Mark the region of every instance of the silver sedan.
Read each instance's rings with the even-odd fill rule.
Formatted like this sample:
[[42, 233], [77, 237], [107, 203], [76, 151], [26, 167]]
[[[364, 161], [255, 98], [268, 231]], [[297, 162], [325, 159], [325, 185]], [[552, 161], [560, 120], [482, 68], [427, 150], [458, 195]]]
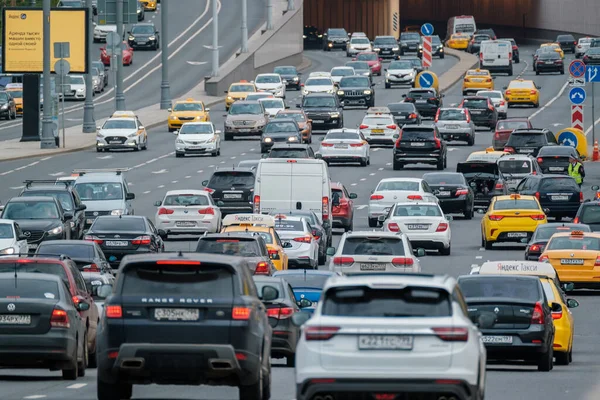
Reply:
[[437, 113], [434, 122], [438, 129], [443, 139], [448, 141], [451, 140], [466, 141], [469, 146], [473, 146], [475, 139], [475, 127], [468, 109], [460, 108], [440, 108]]
[[334, 129], [328, 131], [327, 135], [325, 136], [317, 153], [320, 157], [328, 163], [359, 163], [364, 167], [370, 164], [370, 146], [362, 134], [358, 131], [354, 129]]

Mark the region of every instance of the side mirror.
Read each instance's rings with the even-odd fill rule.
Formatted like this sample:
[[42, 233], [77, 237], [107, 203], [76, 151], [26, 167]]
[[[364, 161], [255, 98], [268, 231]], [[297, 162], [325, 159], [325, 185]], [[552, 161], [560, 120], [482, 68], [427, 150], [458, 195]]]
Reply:
[[155, 34], [159, 34], [159, 31], [155, 31]]
[[507, 86], [505, 86], [504, 85], [503, 90], [507, 90]]
[[69, 221], [73, 219], [73, 214], [70, 212], [65, 212], [64, 215], [64, 219], [65, 221]]
[[223, 132], [220, 130], [216, 130], [215, 132], [216, 134], [220, 134]]
[[201, 184], [206, 187], [208, 184], [208, 180], [203, 180]]
[[18, 240], [27, 240], [28, 238], [27, 236], [23, 235], [19, 235]]
[[558, 313], [562, 312], [562, 307], [559, 303], [553, 302], [551, 304], [551, 311], [554, 313]]
[[297, 305], [301, 308], [305, 308], [310, 307], [313, 305], [312, 301], [304, 298], [297, 302]]
[[570, 308], [575, 308], [579, 306], [580, 304], [577, 300], [573, 299], [567, 299], [567, 307]]
[[76, 210], [79, 211], [83, 211], [87, 209], [87, 206], [84, 204], [80, 204], [82, 205], [78, 206]]
[[349, 196], [350, 199], [356, 199], [358, 197], [356, 193], [350, 193]]
[[326, 255], [329, 256], [333, 256], [335, 254], [336, 250], [336, 248], [334, 247], [328, 247], [326, 251]]
[[227, 94], [228, 92], [228, 90], [225, 90], [224, 93]]
[[585, 203], [592, 201], [590, 199], [586, 199], [585, 201], [584, 199], [584, 203]]
[[126, 200], [134, 200], [135, 198], [135, 194], [133, 193], [127, 193], [126, 196]]
[[301, 108], [302, 107], [301, 104], [296, 104], [296, 105], [297, 108]]
[[382, 215], [380, 215], [377, 219], [379, 220], [377, 221], [382, 223], [386, 220], [386, 216]]
[[285, 109], [290, 109], [290, 107], [291, 106], [287, 105], [286, 104]]
[[96, 295], [98, 297], [104, 299], [111, 295], [113, 290], [113, 286], [109, 284], [105, 284], [97, 288]]
[[294, 313], [291, 318], [293, 325], [298, 326], [298, 327], [303, 325], [307, 321], [311, 318], [310, 314], [306, 312], [301, 312], [299, 313]]
[[209, 108], [205, 108], [205, 109], [206, 112], [210, 112], [211, 109]]
[[128, 34], [131, 35], [131, 31], [127, 31]]
[[316, 153], [315, 156], [316, 159], [322, 159], [322, 154], [318, 153]]
[[161, 239], [166, 240], [168, 236], [168, 235], [166, 231], [162, 229], [158, 229], [158, 235], [159, 235]]
[[173, 130], [173, 135], [177, 136], [178, 134], [179, 136], [179, 130], [175, 130], [174, 132]]
[[76, 304], [75, 308], [79, 311], [85, 311], [89, 310], [90, 306], [90, 304], [84, 301], [83, 297], [80, 302]]
[[542, 210], [545, 212], [543, 213], [548, 214], [550, 211], [550, 209], [546, 208]]
[[481, 329], [489, 329], [493, 327], [496, 321], [496, 316], [494, 313], [490, 312], [481, 312], [479, 316], [477, 326]]
[[285, 249], [286, 248], [291, 248], [293, 247], [291, 243], [289, 242], [284, 242], [282, 247]]
[[422, 257], [426, 256], [426, 252], [425, 249], [421, 248], [417, 248], [419, 249], [416, 249], [416, 256], [418, 257]]
[[100, 126], [95, 127], [98, 129], [96, 130], [100, 130], [103, 128]]
[[453, 216], [448, 215], [444, 217], [446, 218], [446, 220], [450, 222], [453, 221]]
[[168, 112], [172, 112], [172, 108], [168, 108], [167, 110]]
[[566, 283], [562, 285], [562, 287], [565, 292], [569, 292], [574, 290], [575, 286], [574, 283]]
[[542, 89], [542, 86], [536, 86], [537, 89]]
[[591, 189], [596, 191], [599, 190], [600, 190], [600, 186], [596, 185], [595, 185], [591, 187]]
[[154, 204], [154, 206], [158, 207], [162, 205], [162, 201], [156, 201]]
[[279, 296], [279, 291], [275, 288], [271, 286], [267, 285], [262, 288], [261, 295], [261, 299], [264, 301], [271, 301], [276, 300]]
[[402, 97], [405, 98], [406, 98], [406, 94], [402, 94]]
[[226, 205], [225, 204], [223, 201], [217, 201], [217, 203], [216, 203], [218, 207], [222, 207]]
[[496, 78], [496, 76], [492, 76], [492, 79], [495, 80]]

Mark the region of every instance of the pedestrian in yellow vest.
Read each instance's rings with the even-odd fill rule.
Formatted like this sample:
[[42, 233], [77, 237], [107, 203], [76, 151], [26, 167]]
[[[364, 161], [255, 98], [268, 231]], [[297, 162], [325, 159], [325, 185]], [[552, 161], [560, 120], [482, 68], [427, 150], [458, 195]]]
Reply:
[[570, 163], [568, 167], [568, 174], [576, 180], [577, 184], [581, 187], [585, 174], [584, 168], [583, 166], [575, 157], [571, 156], [570, 159]]

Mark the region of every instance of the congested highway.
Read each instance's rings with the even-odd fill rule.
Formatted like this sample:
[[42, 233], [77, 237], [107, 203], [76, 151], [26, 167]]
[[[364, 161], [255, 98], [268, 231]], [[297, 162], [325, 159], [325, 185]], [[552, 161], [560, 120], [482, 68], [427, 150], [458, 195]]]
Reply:
[[[0, 163], [0, 174], [3, 184], [2, 205], [19, 193], [25, 179], [52, 179], [69, 175], [75, 168], [128, 168], [129, 190], [137, 195], [134, 202], [135, 214], [153, 218], [156, 212], [155, 201], [163, 198], [166, 191], [177, 189], [201, 189], [201, 182], [209, 178], [216, 167], [235, 166], [239, 161], [260, 159], [260, 145], [256, 139], [241, 139], [222, 143], [221, 156], [175, 158], [174, 138], [165, 125], [148, 131], [151, 146], [147, 152], [126, 152], [96, 153], [91, 150], [55, 156]], [[573, 364], [563, 367], [558, 365], [549, 373], [539, 373], [533, 367], [488, 365], [486, 399], [557, 399], [566, 397], [585, 400], [597, 398], [596, 375], [600, 366], [595, 338], [600, 321], [594, 311], [600, 304], [594, 293], [578, 291], [571, 295], [580, 301], [581, 306], [573, 311], [576, 323]], [[452, 255], [446, 256], [430, 253], [420, 259], [423, 272], [456, 276], [468, 274], [472, 265], [491, 260], [522, 260], [524, 245], [498, 246], [488, 251], [480, 247], [481, 216], [476, 214], [475, 219], [467, 220], [457, 217], [451, 222], [452, 236]], [[89, 369], [86, 376], [73, 383], [64, 381], [54, 372], [0, 369], [1, 386], [0, 399], [72, 399], [87, 400], [96, 398], [95, 370]], [[354, 231], [367, 230], [367, 206], [371, 192], [380, 179], [399, 176], [418, 178], [436, 168], [409, 166], [401, 171], [393, 171], [391, 148], [371, 148], [371, 166], [365, 167], [331, 165], [330, 170], [332, 182], [340, 181], [351, 193], [356, 193], [354, 223]], [[553, 74], [536, 76], [531, 67], [531, 59], [535, 46], [521, 46], [521, 63], [515, 65], [515, 75], [527, 79], [533, 79], [541, 89], [540, 108], [510, 108], [507, 117], [530, 117], [535, 127], [546, 127], [556, 132], [568, 124], [570, 113], [565, 93], [566, 81], [564, 76]], [[154, 386], [134, 386], [133, 399], [237, 399], [237, 389], [220, 387]], [[127, 86], [141, 80], [137, 90], [132, 89], [127, 101], [140, 107], [157, 101], [158, 88], [153, 88], [144, 81], [158, 83], [157, 75], [152, 79], [143, 77], [155, 67], [158, 75], [158, 58], [151, 60], [156, 54], [139, 52], [133, 66], [126, 70]], [[186, 71], [186, 78], [172, 81], [172, 95], [182, 92], [204, 75], [205, 67], [191, 66], [186, 62], [200, 59], [199, 55], [185, 52], [185, 56], [179, 53], [172, 71], [175, 77], [178, 69]], [[470, 153], [491, 146], [492, 132], [478, 129], [474, 147], [450, 143], [446, 171], [455, 171], [457, 163], [465, 160]], [[295, 398], [294, 372], [273, 360], [272, 399], [290, 400]], [[309, 50], [304, 53], [313, 63], [304, 76], [313, 71], [327, 71], [348, 61], [343, 52], [324, 53], [318, 50]], [[384, 89], [383, 77], [375, 77], [376, 105], [381, 106], [400, 101], [406, 89]], [[196, 15], [173, 10], [185, 20], [173, 27], [172, 38], [192, 23], [196, 32], [208, 23], [209, 15]], [[176, 238], [166, 242], [166, 251], [187, 251], [194, 248], [195, 240], [190, 238]], [[593, 163], [586, 163], [585, 198], [591, 197], [590, 186], [598, 183], [598, 169]], [[354, 128], [361, 123], [365, 110], [344, 110], [345, 127]], [[432, 71], [440, 75], [457, 63], [454, 57], [433, 60]], [[460, 82], [445, 93], [444, 105], [458, 104], [462, 99]], [[218, 130], [223, 128], [225, 105], [211, 107], [211, 118]], [[500, 90], [516, 77], [497, 75], [494, 88]], [[300, 92], [288, 91], [286, 102], [293, 109], [300, 100]], [[107, 115], [112, 109], [110, 90], [105, 97], [107, 103], [96, 108]], [[206, 35], [201, 35], [193, 47], [199, 54], [208, 42]], [[322, 133], [315, 135], [312, 146], [317, 151]], [[71, 117], [76, 124], [81, 111], [74, 111]], [[16, 129], [0, 124], [7, 135]], [[203, 7], [189, 4], [195, 11]], [[189, 73], [191, 68], [198, 68], [198, 72]]]

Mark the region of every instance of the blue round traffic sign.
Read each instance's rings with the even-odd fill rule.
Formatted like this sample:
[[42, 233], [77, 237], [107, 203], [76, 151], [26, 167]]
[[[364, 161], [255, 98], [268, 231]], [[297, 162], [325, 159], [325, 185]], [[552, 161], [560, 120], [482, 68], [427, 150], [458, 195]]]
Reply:
[[573, 87], [572, 89], [571, 87], [569, 94], [569, 98], [572, 104], [576, 105], [580, 105], [584, 103], [586, 98], [586, 92], [584, 88], [580, 87]]
[[564, 131], [558, 134], [557, 140], [560, 145], [573, 147], [577, 149], [578, 141], [577, 136], [571, 132], [569, 131]]
[[421, 26], [421, 31], [422, 35], [427, 36], [429, 36], [433, 34], [434, 30], [434, 28], [432, 24], [430, 23], [426, 23]]
[[425, 88], [430, 88], [433, 86], [435, 77], [430, 73], [426, 71], [425, 71], [420, 74], [419, 79], [419, 83], [420, 87]]
[[573, 60], [569, 65], [569, 72], [572, 77], [576, 78], [580, 78], [584, 76], [585, 75], [586, 67], [584, 62], [580, 60]]

